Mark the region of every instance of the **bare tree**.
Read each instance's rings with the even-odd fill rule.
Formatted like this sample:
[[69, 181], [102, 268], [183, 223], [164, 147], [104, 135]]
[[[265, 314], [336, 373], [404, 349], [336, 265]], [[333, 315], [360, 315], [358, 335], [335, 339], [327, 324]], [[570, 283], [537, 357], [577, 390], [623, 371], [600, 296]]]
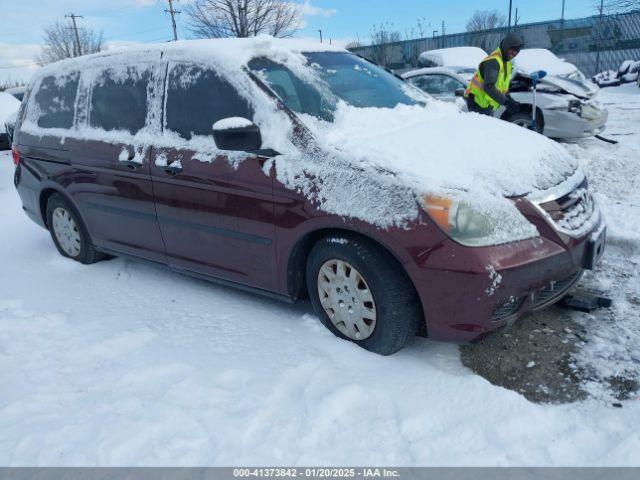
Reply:
[[487, 51], [491, 50], [496, 47], [500, 39], [502, 33], [496, 30], [506, 27], [506, 17], [495, 10], [488, 10], [482, 11], [476, 10], [466, 25], [467, 32], [474, 32], [472, 43], [477, 46]]
[[371, 60], [383, 66], [389, 65], [392, 61], [394, 56], [394, 51], [398, 48], [392, 44], [399, 42], [401, 39], [401, 35], [399, 31], [393, 29], [393, 24], [387, 22], [382, 24], [373, 26], [371, 32], [371, 56], [372, 56]]
[[[44, 41], [41, 54], [37, 56], [36, 61], [42, 65], [67, 58], [98, 52], [103, 48], [104, 41], [102, 32], [98, 33], [88, 28], [79, 28], [77, 39], [70, 23], [59, 21], [56, 22], [44, 28]], [[79, 52], [76, 44], [79, 39]]]
[[289, 1], [281, 0], [197, 0], [185, 8], [186, 13], [189, 18], [188, 28], [196, 37], [205, 38], [238, 37], [249, 37], [264, 33], [277, 37], [289, 37], [300, 27], [302, 17], [299, 5]]

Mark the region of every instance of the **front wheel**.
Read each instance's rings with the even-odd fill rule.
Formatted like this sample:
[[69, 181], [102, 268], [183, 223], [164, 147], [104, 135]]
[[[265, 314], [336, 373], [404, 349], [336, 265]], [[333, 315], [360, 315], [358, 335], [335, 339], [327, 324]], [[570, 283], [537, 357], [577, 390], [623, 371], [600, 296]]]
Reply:
[[385, 251], [365, 239], [348, 236], [322, 238], [313, 248], [308, 259], [306, 273], [308, 290], [314, 309], [324, 325], [338, 337], [349, 340], [370, 351], [383, 355], [389, 355], [401, 349], [417, 332], [423, 317], [421, 308], [413, 286], [399, 264]]
[[[531, 113], [521, 112], [515, 114], [508, 117], [507, 121], [528, 129], [533, 131], [533, 124], [532, 117]], [[542, 134], [543, 129], [540, 115], [537, 115], [536, 122], [536, 132]]]

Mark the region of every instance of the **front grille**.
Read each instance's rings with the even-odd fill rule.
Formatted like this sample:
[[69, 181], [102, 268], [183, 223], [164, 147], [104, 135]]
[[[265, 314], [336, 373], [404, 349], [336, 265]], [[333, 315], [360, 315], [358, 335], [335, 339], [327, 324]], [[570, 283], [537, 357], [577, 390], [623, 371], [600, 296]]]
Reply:
[[567, 234], [578, 237], [586, 233], [596, 225], [600, 218], [599, 210], [588, 188], [585, 180], [581, 185], [571, 192], [557, 199], [539, 204], [539, 206], [546, 215], [554, 224], [558, 230]]
[[552, 282], [543, 288], [537, 291], [532, 294], [533, 308], [536, 308], [549, 302], [561, 296], [578, 280], [582, 273], [581, 270], [564, 279], [558, 281]]
[[508, 300], [498, 305], [492, 314], [491, 321], [495, 322], [500, 320], [513, 314], [519, 309], [523, 301], [523, 297], [510, 297]]

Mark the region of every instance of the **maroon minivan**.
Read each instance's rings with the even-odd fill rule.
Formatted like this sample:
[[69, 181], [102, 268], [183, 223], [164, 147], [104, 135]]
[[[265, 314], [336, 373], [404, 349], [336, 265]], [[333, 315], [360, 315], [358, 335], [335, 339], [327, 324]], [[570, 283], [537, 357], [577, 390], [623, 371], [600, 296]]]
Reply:
[[[531, 238], [489, 244], [475, 241], [484, 227], [446, 197], [426, 204], [398, 189], [395, 202], [415, 213], [402, 221], [381, 225], [367, 220], [366, 215], [343, 213], [325, 201], [328, 184], [340, 195], [341, 184], [321, 174], [351, 167], [335, 162], [323, 170], [291, 172], [291, 166], [308, 158], [323, 163], [325, 154], [307, 125], [312, 117], [332, 126], [332, 98], [357, 107], [387, 108], [421, 103], [417, 94], [398, 77], [349, 52], [297, 41], [260, 39], [209, 40], [143, 47], [67, 60], [43, 68], [32, 80], [19, 114], [14, 139], [15, 184], [27, 215], [49, 231], [61, 255], [89, 264], [112, 255], [126, 255], [164, 264], [177, 271], [291, 301], [308, 296], [323, 324], [334, 334], [384, 356], [400, 350], [412, 335], [422, 333], [439, 340], [470, 341], [558, 300], [604, 252], [605, 225], [579, 170], [542, 196], [519, 196], [509, 200], [538, 233]], [[318, 86], [281, 60], [288, 55], [298, 63], [331, 73], [331, 80]], [[357, 185], [357, 193], [368, 194], [360, 183], [368, 168], [357, 166], [344, 188]], [[286, 165], [278, 161], [288, 144], [300, 154]], [[255, 106], [266, 101], [273, 107], [271, 115]]]

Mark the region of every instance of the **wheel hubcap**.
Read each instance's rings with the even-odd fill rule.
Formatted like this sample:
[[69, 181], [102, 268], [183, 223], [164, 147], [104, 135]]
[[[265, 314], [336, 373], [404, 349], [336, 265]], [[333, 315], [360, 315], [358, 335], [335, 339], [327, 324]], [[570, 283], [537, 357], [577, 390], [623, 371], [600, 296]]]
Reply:
[[375, 328], [377, 316], [375, 303], [369, 287], [362, 274], [346, 261], [332, 259], [323, 264], [318, 274], [318, 292], [321, 304], [332, 323], [343, 335], [354, 340], [363, 340], [371, 336]]
[[54, 233], [59, 244], [63, 251], [68, 255], [72, 257], [75, 257], [79, 255], [81, 248], [81, 238], [78, 226], [67, 210], [61, 207], [57, 207], [52, 214], [52, 221]]

